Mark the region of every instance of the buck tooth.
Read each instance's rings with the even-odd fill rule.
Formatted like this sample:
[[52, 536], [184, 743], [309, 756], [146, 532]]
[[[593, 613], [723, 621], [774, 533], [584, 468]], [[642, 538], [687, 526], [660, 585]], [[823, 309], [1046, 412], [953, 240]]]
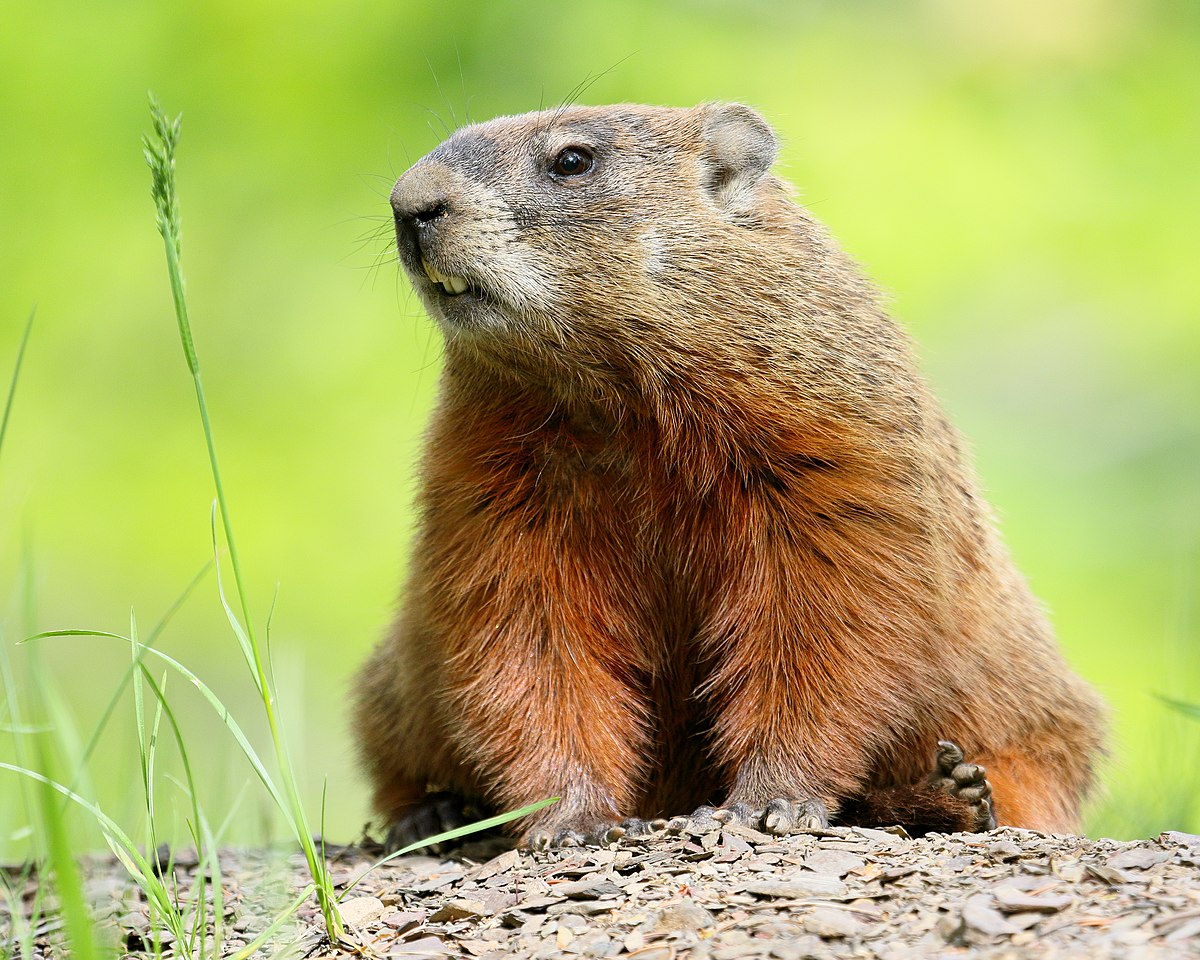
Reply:
[[446, 277], [444, 280], [444, 285], [451, 293], [456, 295], [465, 292], [468, 286], [467, 282], [462, 277]]

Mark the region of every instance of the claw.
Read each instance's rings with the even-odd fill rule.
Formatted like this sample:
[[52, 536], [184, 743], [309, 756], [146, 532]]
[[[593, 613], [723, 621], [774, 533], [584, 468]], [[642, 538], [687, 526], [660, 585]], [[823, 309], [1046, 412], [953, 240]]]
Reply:
[[965, 803], [973, 809], [975, 817], [975, 829], [981, 833], [996, 828], [996, 822], [993, 804], [991, 800], [992, 788], [987, 779], [986, 769], [982, 765], [965, 762], [963, 750], [953, 741], [939, 741], [935, 771], [928, 784]]
[[956, 766], [963, 762], [964, 756], [962, 749], [955, 742], [944, 740], [938, 741], [937, 766], [942, 774], [950, 775]]

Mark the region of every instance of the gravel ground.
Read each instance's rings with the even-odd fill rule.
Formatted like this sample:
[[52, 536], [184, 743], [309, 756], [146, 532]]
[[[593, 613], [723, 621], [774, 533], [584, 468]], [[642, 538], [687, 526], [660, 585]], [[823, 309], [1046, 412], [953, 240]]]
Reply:
[[[626, 840], [611, 846], [536, 853], [506, 849], [502, 841], [480, 841], [449, 857], [403, 857], [370, 874], [346, 894], [342, 907], [348, 925], [345, 939], [333, 945], [322, 934], [315, 906], [307, 906], [262, 956], [434, 958], [696, 958], [880, 958], [890, 960], [961, 957], [1004, 958], [1200, 958], [1200, 836], [1174, 832], [1132, 843], [1012, 830], [911, 839], [885, 831], [851, 828], [776, 838], [731, 826], [706, 835]], [[222, 855], [227, 925], [221, 956], [232, 956], [256, 935], [305, 880], [302, 862], [273, 860], [260, 851], [230, 851]], [[99, 860], [88, 863], [89, 888], [102, 923], [130, 956], [146, 956], [155, 938], [139, 895], [113, 863]], [[335, 877], [345, 889], [373, 859], [361, 847], [331, 850]], [[39, 928], [35, 956], [62, 956], [58, 922], [51, 915]], [[180, 888], [187, 890], [195, 867], [184, 854], [175, 868]], [[13, 922], [0, 905], [0, 957]]]

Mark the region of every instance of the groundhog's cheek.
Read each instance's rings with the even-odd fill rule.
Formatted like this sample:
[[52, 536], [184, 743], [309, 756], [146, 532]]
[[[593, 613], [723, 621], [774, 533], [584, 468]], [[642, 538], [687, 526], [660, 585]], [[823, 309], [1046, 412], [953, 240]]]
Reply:
[[555, 310], [563, 301], [561, 279], [550, 267], [550, 263], [537, 248], [518, 243], [498, 241], [489, 237], [490, 242], [485, 243], [477, 253], [481, 277], [486, 288], [490, 288], [501, 305], [508, 307], [518, 314], [532, 312], [542, 313]]
[[654, 276], [663, 272], [666, 267], [666, 246], [659, 232], [655, 228], [650, 228], [637, 237], [637, 246], [641, 255], [643, 270], [647, 276]]

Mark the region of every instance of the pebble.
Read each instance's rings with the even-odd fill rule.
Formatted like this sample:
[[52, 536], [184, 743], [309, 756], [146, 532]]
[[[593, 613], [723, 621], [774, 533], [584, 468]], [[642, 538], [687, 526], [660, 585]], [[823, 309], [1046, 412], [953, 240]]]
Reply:
[[813, 897], [844, 896], [847, 890], [846, 883], [832, 878], [810, 873], [793, 873], [786, 880], [776, 879], [756, 881], [745, 884], [745, 891], [759, 896], [786, 899], [803, 899]]
[[672, 932], [701, 930], [714, 926], [715, 922], [711, 913], [686, 897], [678, 903], [668, 907], [659, 913], [654, 929], [658, 932]]
[[[331, 946], [323, 938], [314, 901], [306, 902], [280, 938], [298, 939], [312, 960], [350, 960], [355, 954], [403, 958], [465, 957], [486, 960], [635, 956], [637, 960], [774, 958], [778, 960], [920, 960], [967, 955], [996, 960], [1091, 958], [1098, 960], [1174, 960], [1200, 954], [1200, 836], [1168, 831], [1155, 840], [1129, 843], [1005, 830], [988, 835], [934, 835], [914, 841], [886, 831], [825, 831], [779, 838], [724, 826], [697, 838], [669, 837], [624, 840], [606, 847], [543, 852], [492, 849], [451, 862], [425, 856], [400, 858], [364, 878], [341, 907], [350, 922], [344, 944]], [[227, 937], [245, 931], [215, 952], [227, 957], [268, 924], [288, 894], [279, 886], [280, 864], [252, 850], [222, 854]], [[124, 883], [104, 881], [119, 869], [100, 858], [87, 862], [87, 881], [103, 923], [116, 928], [112, 941], [142, 948], [167, 942]], [[357, 877], [372, 858], [344, 848], [331, 865], [334, 876]], [[52, 922], [38, 938], [33, 955], [47, 956], [48, 937], [59, 934]], [[177, 865], [181, 895], [186, 896], [197, 871]], [[305, 880], [299, 860], [292, 865], [297, 892]]]
[[340, 913], [344, 922], [350, 926], [360, 926], [381, 917], [385, 909], [381, 900], [373, 896], [362, 896], [343, 901], [339, 906]]

